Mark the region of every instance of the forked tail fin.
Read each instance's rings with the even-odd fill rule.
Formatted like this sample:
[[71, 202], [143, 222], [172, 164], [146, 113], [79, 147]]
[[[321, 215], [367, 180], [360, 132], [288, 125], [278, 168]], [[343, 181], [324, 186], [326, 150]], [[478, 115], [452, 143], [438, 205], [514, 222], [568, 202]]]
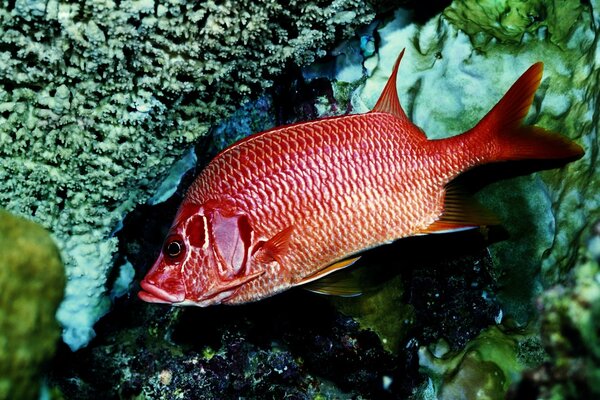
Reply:
[[543, 70], [543, 64], [539, 62], [530, 67], [512, 86], [504, 96], [478, 124], [464, 135], [472, 145], [487, 149], [483, 162], [529, 159], [573, 159], [580, 158], [584, 153], [582, 147], [565, 137], [536, 126], [523, 126], [522, 123], [533, 101], [535, 92], [541, 82]]
[[[532, 103], [536, 91], [542, 78], [543, 64], [540, 62], [533, 65], [518, 79], [504, 96], [476, 126], [463, 134], [441, 141], [446, 148], [465, 149], [469, 159], [466, 165], [461, 165], [462, 171], [476, 165], [500, 161], [534, 159], [553, 160], [570, 160], [580, 158], [584, 153], [582, 147], [567, 138], [539, 127], [521, 125]], [[443, 213], [439, 219], [420, 233], [436, 233], [484, 225], [496, 224], [497, 220], [490, 214], [482, 210], [459, 190], [456, 182], [451, 182], [446, 188]]]

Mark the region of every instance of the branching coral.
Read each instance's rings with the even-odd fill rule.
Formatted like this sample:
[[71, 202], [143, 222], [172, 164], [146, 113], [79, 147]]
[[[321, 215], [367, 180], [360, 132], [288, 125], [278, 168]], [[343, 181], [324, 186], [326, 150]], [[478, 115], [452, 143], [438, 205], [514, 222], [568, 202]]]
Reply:
[[92, 325], [108, 308], [105, 284], [117, 244], [113, 234], [123, 216], [137, 204], [146, 201], [174, 161], [214, 123], [252, 95], [271, 85], [272, 79], [289, 63], [304, 64], [325, 53], [326, 46], [372, 18], [371, 10], [362, 2], [351, 0], [291, 1], [285, 7], [276, 1], [218, 1], [192, 2], [180, 0], [159, 1], [141, 0], [71, 2], [67, 1], [3, 0], [0, 14], [0, 204], [13, 212], [39, 221], [53, 232], [65, 257], [68, 275], [67, 296], [59, 312], [66, 342], [74, 349], [84, 345], [93, 335]]

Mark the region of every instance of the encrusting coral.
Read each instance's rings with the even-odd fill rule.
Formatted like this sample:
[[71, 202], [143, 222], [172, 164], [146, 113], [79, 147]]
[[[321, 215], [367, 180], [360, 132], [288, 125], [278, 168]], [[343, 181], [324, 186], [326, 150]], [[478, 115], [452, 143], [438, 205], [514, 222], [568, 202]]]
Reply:
[[65, 299], [57, 315], [64, 328], [63, 338], [74, 350], [84, 345], [94, 336], [92, 325], [110, 307], [105, 285], [118, 244], [114, 234], [125, 214], [148, 199], [170, 167], [200, 137], [206, 134], [210, 126], [249, 98], [272, 84], [272, 79], [288, 64], [305, 64], [324, 54], [327, 46], [374, 18], [368, 4], [354, 0], [291, 1], [284, 6], [276, 1], [256, 2], [252, 1], [194, 2], [172, 0], [160, 3], [148, 0], [66, 2], [55, 1], [2, 0], [0, 11], [0, 205], [17, 214], [31, 217], [52, 231], [64, 256], [68, 279]]
[[0, 208], [0, 399], [35, 399], [39, 397], [41, 378], [41, 368], [54, 354], [60, 330], [54, 315], [63, 296], [65, 280], [64, 268], [57, 248], [47, 231], [37, 224], [14, 216]]

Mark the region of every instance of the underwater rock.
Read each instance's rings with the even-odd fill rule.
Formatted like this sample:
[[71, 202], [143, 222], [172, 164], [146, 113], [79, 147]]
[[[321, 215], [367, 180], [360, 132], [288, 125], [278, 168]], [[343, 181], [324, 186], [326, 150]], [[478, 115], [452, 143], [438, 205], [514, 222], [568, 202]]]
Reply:
[[503, 400], [511, 383], [519, 379], [520, 372], [527, 368], [540, 363], [541, 343], [532, 345], [531, 336], [504, 332], [497, 327], [492, 327], [482, 332], [477, 338], [468, 343], [461, 352], [450, 352], [446, 343], [442, 340], [428, 348], [422, 347], [419, 351], [419, 364], [425, 370], [432, 380], [435, 397], [440, 400], [475, 399]]
[[[390, 245], [364, 253], [361, 259], [356, 264], [357, 272], [361, 272], [360, 281], [366, 283], [367, 291], [361, 296], [350, 298], [332, 298], [333, 304], [344, 314], [355, 318], [362, 329], [371, 330], [378, 334], [385, 349], [393, 354], [400, 353], [410, 340], [417, 344], [426, 344], [444, 338], [453, 350], [462, 348], [488, 326], [495, 323], [501, 313], [497, 300], [494, 295], [496, 289], [488, 272], [492, 268], [491, 260], [485, 249], [485, 244], [478, 232], [462, 232], [449, 235], [407, 238]], [[435, 248], [436, 252], [432, 254], [430, 248]]]
[[[66, 399], [136, 398], [183, 398], [187, 399], [272, 398], [314, 399], [377, 398], [407, 398], [414, 381], [420, 382], [416, 368], [406, 369], [405, 364], [413, 361], [386, 353], [375, 333], [362, 330], [353, 320], [336, 313], [324, 297], [298, 291], [282, 294], [276, 301], [269, 299], [259, 303], [236, 307], [188, 308], [183, 309], [144, 304], [130, 299], [117, 299], [119, 306], [97, 324], [98, 336], [89, 346], [75, 353], [63, 348], [53, 365], [50, 383], [59, 387]], [[391, 381], [386, 390], [383, 381]]]
[[215, 123], [242, 103], [271, 85], [274, 77], [290, 64], [305, 64], [324, 54], [327, 45], [352, 33], [354, 28], [370, 21], [374, 14], [368, 5], [354, 0], [290, 1], [284, 7], [275, 1], [258, 3], [253, 1], [191, 2], [172, 0], [158, 4], [151, 1], [86, 2], [4, 0], [0, 14], [0, 205], [17, 214], [33, 218], [52, 231], [62, 252], [67, 268], [66, 298], [57, 315], [64, 329], [63, 338], [74, 350], [84, 345], [94, 336], [92, 325], [110, 308], [105, 280], [113, 264], [117, 243], [114, 234], [125, 214], [151, 197], [172, 164]]
[[60, 329], [55, 317], [56, 311], [63, 296], [65, 281], [65, 272], [56, 246], [47, 231], [37, 224], [14, 216], [0, 209], [0, 399], [38, 399], [43, 369], [55, 352], [57, 342], [60, 336]]
[[551, 358], [541, 366], [525, 373], [522, 381], [511, 392], [510, 399], [534, 398], [544, 400], [557, 399], [585, 399], [600, 398], [600, 338], [598, 334], [600, 327], [600, 219], [595, 224], [592, 238], [589, 242], [585, 260], [570, 272], [568, 278], [543, 293], [538, 300], [541, 316], [541, 335], [544, 346]]

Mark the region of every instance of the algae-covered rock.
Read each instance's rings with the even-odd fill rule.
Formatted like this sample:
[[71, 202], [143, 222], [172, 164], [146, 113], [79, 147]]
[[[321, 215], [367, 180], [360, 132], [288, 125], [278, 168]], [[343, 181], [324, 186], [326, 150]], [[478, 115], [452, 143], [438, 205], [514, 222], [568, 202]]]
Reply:
[[0, 209], [0, 399], [37, 399], [40, 386], [41, 369], [46, 361], [54, 354], [57, 341], [60, 335], [60, 329], [55, 317], [59, 303], [63, 296], [65, 280], [64, 269], [56, 246], [47, 231], [35, 223], [16, 217]]
[[307, 63], [324, 54], [328, 45], [352, 33], [353, 28], [370, 21], [373, 15], [370, 5], [354, 0], [289, 1], [285, 6], [276, 1], [117, 1], [1, 0], [0, 5], [0, 184], [0, 205], [17, 214], [33, 218], [52, 231], [65, 258], [68, 280], [65, 299], [57, 315], [64, 328], [63, 338], [74, 350], [84, 345], [93, 337], [92, 324], [110, 308], [105, 285], [118, 244], [114, 234], [126, 213], [149, 198], [169, 169], [215, 123], [252, 96], [260, 94], [287, 65]]
[[600, 325], [600, 228], [600, 220], [596, 225], [596, 232], [589, 244], [588, 258], [570, 272], [568, 279], [544, 292], [538, 302], [540, 309], [542, 322], [540, 333], [545, 347], [551, 358], [550, 362], [526, 374], [523, 381], [513, 392], [513, 399], [522, 398], [521, 394], [535, 388], [536, 398], [544, 400], [557, 399], [584, 399], [600, 398]]
[[420, 348], [419, 362], [424, 371], [431, 377], [436, 397], [441, 400], [472, 399], [488, 400], [504, 399], [511, 383], [519, 379], [520, 372], [527, 368], [540, 363], [541, 343], [531, 346], [532, 337], [516, 333], [510, 333], [504, 332], [497, 327], [490, 327], [473, 340], [460, 352], [449, 352], [445, 343], [441, 341], [429, 348]]

